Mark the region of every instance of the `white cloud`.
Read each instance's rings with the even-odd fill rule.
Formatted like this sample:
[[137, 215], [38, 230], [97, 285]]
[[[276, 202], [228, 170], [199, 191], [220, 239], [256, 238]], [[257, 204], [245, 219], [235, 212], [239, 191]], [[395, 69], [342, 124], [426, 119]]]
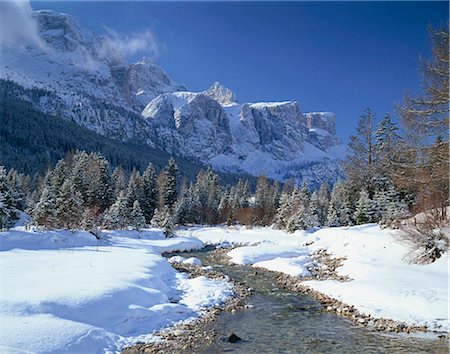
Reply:
[[108, 34], [103, 38], [102, 45], [98, 54], [103, 58], [113, 62], [124, 62], [126, 57], [134, 54], [141, 53], [154, 58], [159, 55], [159, 46], [152, 32], [148, 30], [128, 36], [119, 34], [113, 30], [107, 27], [104, 27]]
[[32, 9], [29, 1], [25, 0], [16, 0], [12, 1], [0, 1], [0, 46], [34, 45], [42, 48], [45, 46], [44, 42], [40, 38], [37, 24], [31, 15]]

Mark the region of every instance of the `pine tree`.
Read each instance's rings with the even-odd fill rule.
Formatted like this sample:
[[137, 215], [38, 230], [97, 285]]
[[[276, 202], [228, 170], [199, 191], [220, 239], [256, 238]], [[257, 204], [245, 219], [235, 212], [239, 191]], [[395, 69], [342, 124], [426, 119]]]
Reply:
[[173, 219], [171, 213], [170, 207], [169, 206], [165, 206], [160, 209], [156, 209], [153, 217], [151, 223], [152, 226], [162, 228], [166, 237], [172, 237], [173, 235]]
[[156, 176], [156, 172], [152, 164], [150, 162], [143, 175], [143, 193], [144, 193], [142, 205], [141, 205], [145, 219], [146, 219], [147, 223], [150, 223], [154, 212], [157, 206], [157, 201], [158, 203], [157, 196], [158, 196], [157, 189]]
[[318, 227], [323, 225], [322, 221], [325, 217], [324, 213], [319, 196], [319, 192], [316, 190], [311, 194], [309, 206], [308, 210], [308, 214], [306, 220], [306, 226], [309, 228]]
[[18, 204], [14, 199], [14, 194], [8, 181], [6, 171], [4, 167], [0, 165], [0, 209], [0, 228], [10, 227], [18, 217], [18, 214], [14, 205]]
[[3, 229], [11, 226], [11, 214], [13, 213], [13, 209], [11, 207], [8, 203], [6, 194], [4, 192], [0, 191], [0, 229]]
[[81, 219], [81, 215], [83, 211], [83, 202], [81, 194], [77, 191], [75, 191], [72, 184], [70, 180], [66, 180], [63, 184], [57, 195], [55, 207], [56, 207], [56, 214], [55, 227], [66, 229], [75, 229], [79, 228]]
[[89, 208], [86, 208], [83, 212], [80, 225], [81, 229], [91, 233], [92, 234], [98, 239], [100, 238], [101, 232], [98, 225], [98, 218], [94, 210]]
[[162, 206], [167, 206], [172, 207], [176, 201], [178, 192], [177, 189], [177, 179], [178, 167], [175, 162], [175, 161], [172, 157], [168, 162], [168, 163], [163, 172], [163, 180], [161, 188], [162, 200]]
[[7, 178], [7, 183], [9, 186], [12, 207], [18, 210], [25, 210], [26, 192], [26, 176], [17, 172], [16, 170], [12, 169], [8, 171]]
[[320, 225], [325, 225], [326, 223], [328, 211], [328, 207], [330, 199], [330, 195], [328, 183], [323, 182], [325, 183], [322, 183], [318, 192], [318, 201], [319, 215], [318, 213], [319, 221]]
[[53, 191], [49, 186], [45, 186], [40, 197], [39, 202], [35, 206], [33, 210], [32, 215], [33, 221], [35, 225], [43, 227], [52, 228], [55, 226], [56, 218], [56, 199]]
[[339, 226], [348, 226], [353, 225], [354, 206], [352, 192], [343, 181], [337, 181], [334, 185], [331, 192], [330, 197], [330, 201], [328, 207], [328, 211], [327, 215], [326, 226], [334, 227]]
[[127, 184], [127, 179], [124, 171], [122, 167], [123, 166], [117, 166], [114, 170], [112, 176], [112, 188], [114, 191], [113, 195], [115, 199], [119, 196], [121, 192], [126, 190]]
[[130, 212], [128, 207], [129, 203], [127, 198], [124, 192], [121, 192], [114, 203], [111, 206], [104, 214], [103, 221], [103, 227], [110, 229], [124, 229], [128, 226], [129, 222], [129, 216]]
[[361, 190], [363, 191], [360, 191], [360, 195], [356, 206], [356, 209], [354, 217], [357, 225], [362, 224], [368, 223], [373, 221], [373, 214], [374, 210], [372, 208], [372, 204], [368, 194], [365, 190]]
[[277, 227], [281, 229], [285, 229], [287, 227], [291, 213], [291, 204], [292, 196], [284, 192], [281, 194], [280, 201], [275, 218], [275, 223]]
[[142, 210], [140, 206], [139, 201], [135, 200], [133, 204], [132, 210], [130, 216], [130, 223], [136, 230], [140, 231], [145, 225], [145, 218], [143, 215]]
[[137, 200], [140, 204], [143, 203], [144, 197], [144, 183], [142, 178], [139, 172], [138, 172], [135, 168], [130, 176], [127, 187], [127, 198], [130, 204], [129, 206], [130, 210], [133, 206], [133, 202]]
[[68, 177], [69, 169], [65, 159], [60, 159], [57, 163], [54, 169], [51, 173], [51, 177], [50, 183], [52, 187], [56, 192], [60, 190], [62, 188], [63, 184]]

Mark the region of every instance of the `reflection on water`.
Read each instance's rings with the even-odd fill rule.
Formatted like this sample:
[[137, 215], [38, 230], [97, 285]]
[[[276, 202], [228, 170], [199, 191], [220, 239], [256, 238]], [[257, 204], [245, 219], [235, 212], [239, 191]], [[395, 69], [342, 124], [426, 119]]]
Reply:
[[[178, 253], [185, 257], [196, 257], [201, 259], [204, 265], [211, 265], [236, 280], [255, 290], [254, 294], [245, 301], [252, 308], [234, 313], [222, 312], [213, 325], [219, 335], [219, 339], [207, 348], [201, 348], [195, 353], [226, 353], [230, 352], [250, 354], [255, 353], [336, 353], [449, 353], [448, 340], [428, 339], [420, 339], [404, 334], [381, 334], [353, 324], [349, 320], [333, 314], [322, 312], [322, 306], [309, 296], [288, 291], [277, 287], [275, 278], [272, 274], [260, 271], [256, 275], [254, 269], [244, 266], [226, 266], [215, 264], [207, 264], [204, 258], [207, 253], [201, 252]], [[244, 340], [237, 343], [229, 343], [226, 339], [233, 332]]]

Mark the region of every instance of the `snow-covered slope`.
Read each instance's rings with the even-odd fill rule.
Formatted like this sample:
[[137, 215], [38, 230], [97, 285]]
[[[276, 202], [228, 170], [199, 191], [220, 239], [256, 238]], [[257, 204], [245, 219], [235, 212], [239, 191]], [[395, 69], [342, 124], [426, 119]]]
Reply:
[[185, 87], [175, 84], [164, 72], [149, 59], [145, 58], [134, 64], [126, 63], [121, 52], [108, 37], [99, 36], [83, 28], [69, 15], [42, 10], [31, 13], [41, 41], [19, 45], [6, 44], [2, 47], [1, 78], [12, 80], [27, 88], [38, 88], [35, 93], [26, 98], [42, 111], [73, 121], [103, 135], [124, 141], [134, 139], [169, 152], [199, 160], [212, 165], [215, 169], [231, 172], [245, 172], [255, 175], [262, 174], [281, 181], [292, 177], [300, 181], [305, 178], [315, 183], [333, 180], [339, 175], [338, 160], [343, 150], [335, 131], [335, 116], [331, 113], [319, 113], [303, 114], [298, 103], [294, 101], [280, 102], [238, 103], [232, 91], [216, 82], [208, 89], [202, 92], [189, 92]]
[[192, 238], [178, 238], [166, 239], [161, 230], [154, 229], [141, 232], [129, 231], [109, 231], [104, 240], [99, 241], [91, 234], [84, 232], [57, 231], [37, 232], [18, 229], [0, 232], [0, 255], [2, 262], [2, 277], [0, 353], [117, 353], [124, 347], [140, 341], [151, 341], [156, 339], [152, 333], [177, 322], [199, 317], [205, 308], [218, 305], [232, 295], [232, 284], [202, 277], [189, 278], [187, 274], [177, 272], [160, 253], [203, 248], [203, 242]]

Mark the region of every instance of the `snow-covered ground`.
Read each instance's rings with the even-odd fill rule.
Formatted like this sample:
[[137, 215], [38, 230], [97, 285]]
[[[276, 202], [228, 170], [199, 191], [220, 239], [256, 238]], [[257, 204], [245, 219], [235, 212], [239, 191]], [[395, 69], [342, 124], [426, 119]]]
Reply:
[[407, 252], [407, 246], [399, 242], [395, 234], [400, 231], [390, 230], [381, 230], [378, 225], [368, 224], [359, 226], [323, 229], [313, 232], [298, 231], [293, 234], [287, 234], [281, 231], [268, 228], [257, 228], [249, 230], [242, 228], [199, 228], [180, 231], [179, 234], [198, 238], [206, 244], [222, 244], [226, 242], [240, 247], [235, 248], [228, 253], [232, 261], [239, 264], [246, 264], [296, 276], [309, 275], [308, 268], [313, 261], [309, 254], [320, 249], [326, 249], [335, 257], [346, 257], [343, 266], [337, 269], [339, 274], [348, 276], [353, 279], [348, 282], [340, 282], [332, 280], [320, 281], [306, 281], [305, 284], [325, 294], [354, 306], [361, 312], [376, 317], [388, 318], [416, 325], [426, 324], [432, 330], [448, 331], [450, 327], [448, 309], [449, 302], [448, 293], [448, 254], [429, 265], [410, 265], [403, 259]]
[[100, 241], [88, 233], [63, 231], [36, 232], [17, 229], [0, 233], [1, 291], [0, 353], [67, 353], [91, 353], [114, 352], [139, 340], [150, 341], [155, 339], [152, 332], [174, 323], [198, 317], [203, 309], [222, 302], [232, 295], [232, 287], [230, 283], [200, 277], [189, 279], [187, 275], [178, 272], [161, 256], [160, 252], [203, 248], [201, 240], [185, 237], [165, 239], [161, 231], [154, 229], [141, 232], [129, 231], [106, 232], [104, 240]]
[[199, 277], [191, 279], [171, 267], [170, 262], [200, 263], [197, 259], [177, 257], [167, 260], [161, 256], [162, 252], [202, 248], [206, 244], [215, 244], [221, 247], [238, 246], [229, 251], [232, 261], [281, 272], [294, 276], [306, 276], [313, 261], [311, 253], [319, 249], [326, 249], [336, 257], [348, 257], [338, 272], [352, 278], [351, 282], [323, 281], [306, 281], [308, 286], [358, 308], [361, 312], [378, 317], [390, 318], [412, 324], [426, 324], [431, 329], [448, 330], [448, 255], [429, 265], [411, 265], [402, 260], [407, 251], [406, 246], [398, 242], [392, 230], [381, 230], [377, 225], [370, 224], [360, 226], [323, 229], [310, 233], [303, 231], [290, 234], [268, 228], [253, 229], [218, 227], [198, 227], [177, 231], [178, 237], [165, 239], [160, 230], [105, 232], [102, 242], [86, 232], [53, 231], [43, 232], [27, 231], [22, 227], [0, 233], [1, 291], [0, 352], [15, 353], [114, 352], [137, 341], [155, 341], [154, 331], [179, 321], [189, 320], [199, 316], [204, 308], [223, 302], [233, 293], [231, 283]]

